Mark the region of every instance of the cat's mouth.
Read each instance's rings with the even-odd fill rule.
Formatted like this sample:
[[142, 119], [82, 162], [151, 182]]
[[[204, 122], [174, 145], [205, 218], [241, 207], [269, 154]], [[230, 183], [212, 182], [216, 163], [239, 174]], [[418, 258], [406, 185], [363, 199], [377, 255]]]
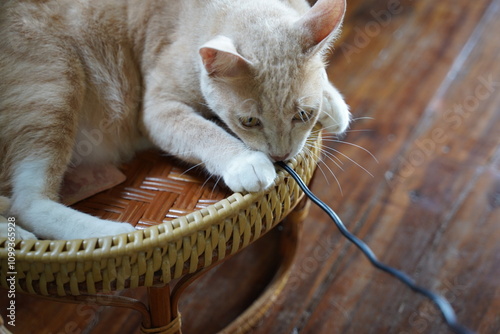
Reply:
[[288, 154], [282, 155], [270, 155], [271, 161], [272, 159], [274, 163], [275, 162], [285, 161], [291, 158], [291, 154], [289, 152]]

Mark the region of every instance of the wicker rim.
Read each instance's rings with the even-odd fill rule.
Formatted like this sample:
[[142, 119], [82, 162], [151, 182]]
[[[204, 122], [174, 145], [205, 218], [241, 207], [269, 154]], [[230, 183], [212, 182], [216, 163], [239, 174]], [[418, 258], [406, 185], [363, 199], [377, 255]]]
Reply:
[[[33, 293], [51, 294], [48, 286], [56, 286], [58, 295], [72, 294], [76, 295], [87, 292], [120, 290], [127, 287], [148, 286], [168, 282], [188, 272], [193, 272], [240, 250], [279, 223], [293, 208], [303, 195], [296, 183], [277, 166], [277, 177], [273, 186], [268, 191], [257, 193], [235, 193], [216, 203], [181, 217], [129, 233], [114, 236], [86, 239], [64, 240], [16, 240], [14, 245], [17, 274], [16, 279], [18, 285], [22, 290]], [[320, 132], [315, 130], [308, 140], [308, 148], [287, 163], [293, 168], [309, 183], [319, 158]], [[0, 285], [7, 287], [9, 247], [13, 246], [4, 237], [0, 242]], [[249, 220], [248, 216], [253, 216], [251, 226], [239, 224], [241, 220]]]
[[[16, 260], [28, 260], [35, 258], [42, 262], [66, 262], [75, 256], [77, 257], [91, 251], [94, 257], [102, 259], [101, 255], [117, 256], [126, 253], [143, 251], [164, 244], [175, 241], [199, 231], [204, 230], [212, 226], [214, 222], [222, 220], [228, 217], [236, 210], [244, 209], [264, 195], [261, 193], [234, 193], [229, 197], [207, 207], [167, 222], [119, 235], [85, 239], [59, 240], [16, 240]], [[279, 169], [274, 185], [282, 182], [285, 177], [285, 172]], [[43, 253], [61, 253], [58, 258], [38, 257]], [[301, 161], [300, 156], [291, 160], [288, 164], [294, 168]], [[5, 248], [6, 238], [0, 240], [0, 244]], [[0, 248], [0, 258], [4, 258], [4, 251]], [[268, 190], [265, 194], [271, 192]]]

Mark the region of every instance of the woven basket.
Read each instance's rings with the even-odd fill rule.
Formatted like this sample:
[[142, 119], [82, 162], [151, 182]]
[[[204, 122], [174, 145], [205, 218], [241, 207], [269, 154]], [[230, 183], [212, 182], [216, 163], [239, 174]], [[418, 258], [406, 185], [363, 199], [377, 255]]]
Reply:
[[[121, 169], [128, 176], [125, 183], [74, 205], [76, 209], [98, 216], [132, 223], [138, 230], [134, 232], [115, 236], [80, 240], [15, 240], [15, 269], [9, 268], [7, 239], [0, 239], [0, 282], [3, 287], [8, 288], [7, 278], [12, 276], [9, 272], [15, 271], [16, 289], [27, 293], [48, 296], [59, 296], [92, 294], [145, 286], [149, 287], [163, 285], [188, 273], [192, 273], [211, 265], [242, 249], [278, 224], [295, 206], [304, 195], [293, 180], [280, 169], [274, 186], [266, 192], [256, 193], [232, 193], [222, 187], [216, 187], [212, 182], [206, 182], [206, 176], [195, 170], [183, 173], [187, 168], [156, 151], [143, 153]], [[308, 139], [308, 153], [301, 153], [289, 163], [306, 182], [310, 182], [318, 160], [320, 141], [319, 130]]]

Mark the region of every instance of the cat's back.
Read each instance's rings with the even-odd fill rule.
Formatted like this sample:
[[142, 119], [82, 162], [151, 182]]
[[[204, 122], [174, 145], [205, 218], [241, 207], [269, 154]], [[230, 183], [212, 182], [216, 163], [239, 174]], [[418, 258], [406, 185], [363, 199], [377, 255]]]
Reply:
[[110, 27], [123, 27], [127, 9], [124, 2], [112, 0], [82, 0], [78, 1], [66, 0], [26, 0], [22, 1], [8, 1], [0, 3], [0, 31], [5, 38], [2, 38], [3, 44], [15, 43], [17, 39], [22, 39], [33, 43], [38, 41], [46, 43], [58, 39], [63, 40], [85, 36], [91, 33], [100, 35], [104, 33], [115, 35], [117, 31], [112, 31]]
[[[141, 81], [138, 64], [141, 54], [141, 46], [133, 37], [142, 38], [140, 31], [131, 32], [131, 27], [142, 26], [149, 21], [143, 16], [150, 14], [156, 0], [145, 0], [141, 8], [138, 0], [23, 0], [17, 1], [0, 1], [0, 78], [0, 152], [5, 152], [13, 145], [10, 139], [17, 136], [17, 129], [28, 128], [34, 132], [33, 119], [44, 123], [43, 127], [58, 126], [60, 121], [53, 121], [64, 106], [70, 106], [66, 112], [79, 121], [68, 122], [80, 129], [98, 129], [102, 119], [115, 119], [111, 130], [129, 137], [129, 141], [118, 136], [110, 137], [124, 147], [127, 155], [129, 150], [128, 142], [139, 136], [133, 131], [118, 131], [123, 128], [136, 130], [132, 123], [136, 121], [134, 117], [140, 105]], [[0, 165], [0, 191], [6, 178]], [[114, 149], [114, 142], [106, 146]], [[116, 148], [117, 156], [123, 154]]]
[[74, 31], [68, 30], [78, 25], [82, 20], [88, 8], [92, 7], [92, 1], [66, 1], [48, 0], [44, 1], [36, 0], [24, 0], [19, 1], [11, 0], [10, 1], [0, 2], [0, 28], [3, 33], [21, 33], [27, 38], [33, 38], [42, 33], [61, 33], [70, 34]]

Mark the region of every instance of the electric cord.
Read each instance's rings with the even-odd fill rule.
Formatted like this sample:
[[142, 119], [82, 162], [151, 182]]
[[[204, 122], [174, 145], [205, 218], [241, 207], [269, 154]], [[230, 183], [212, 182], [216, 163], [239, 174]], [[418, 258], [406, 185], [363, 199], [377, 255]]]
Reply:
[[473, 334], [475, 333], [458, 323], [454, 310], [447, 300], [443, 297], [431, 291], [417, 285], [414, 280], [405, 273], [399, 270], [381, 263], [371, 249], [361, 240], [351, 233], [350, 233], [336, 213], [329, 207], [312, 193], [296, 172], [290, 167], [283, 162], [277, 162], [277, 164], [291, 175], [305, 194], [308, 197], [319, 207], [328, 214], [328, 216], [332, 219], [343, 236], [355, 245], [368, 259], [374, 267], [391, 275], [409, 287], [413, 291], [423, 295], [432, 301], [439, 309], [450, 330], [457, 334]]

